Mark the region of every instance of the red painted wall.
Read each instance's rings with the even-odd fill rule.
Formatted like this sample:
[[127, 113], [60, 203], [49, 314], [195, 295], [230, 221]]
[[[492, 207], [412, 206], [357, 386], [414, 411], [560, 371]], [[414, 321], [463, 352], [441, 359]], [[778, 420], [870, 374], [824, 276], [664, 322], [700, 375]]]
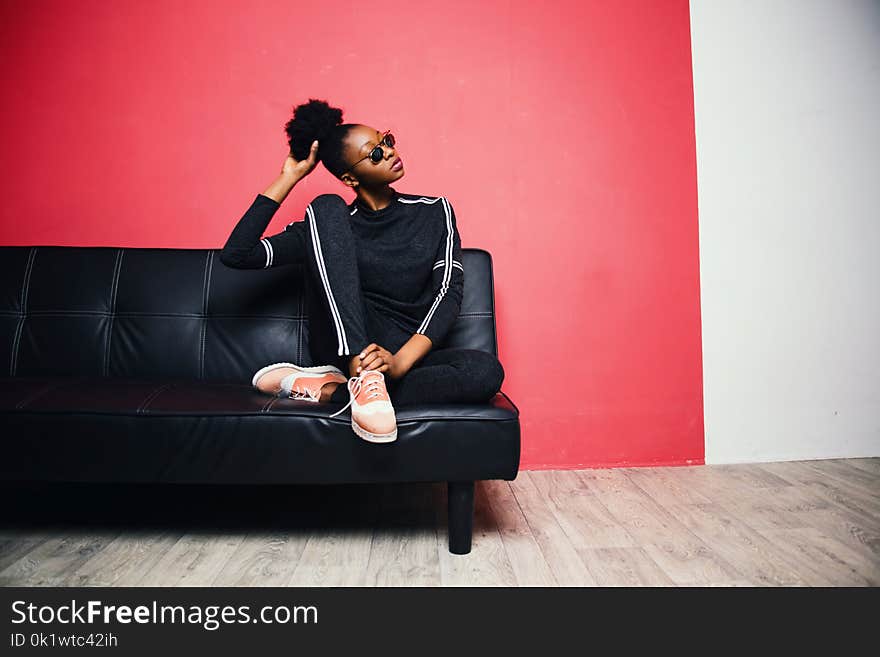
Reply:
[[[0, 245], [96, 245], [219, 248], [254, 196], [274, 178], [287, 152], [283, 127], [294, 105], [316, 96], [346, 109], [344, 120], [394, 129], [407, 170], [398, 191], [448, 196], [456, 209], [463, 245], [491, 250], [495, 262], [500, 356], [507, 373], [504, 389], [522, 410], [522, 469], [704, 462], [696, 170], [688, 6], [686, 0], [627, 1], [577, 0], [537, 3], [524, 0], [497, 1], [296, 3], [288, 0], [252, 2], [151, 0], [135, 2], [31, 0], [0, 5], [0, 62], [4, 83], [0, 191], [4, 200]], [[318, 193], [352, 194], [320, 166], [288, 198], [269, 228], [270, 233], [303, 216], [305, 205]]]

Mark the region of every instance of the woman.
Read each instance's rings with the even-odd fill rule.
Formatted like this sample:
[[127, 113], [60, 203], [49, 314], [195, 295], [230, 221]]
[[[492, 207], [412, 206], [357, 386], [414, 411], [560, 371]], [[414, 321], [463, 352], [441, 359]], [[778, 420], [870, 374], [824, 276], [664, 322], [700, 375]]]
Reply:
[[[398, 436], [392, 398], [398, 404], [488, 401], [499, 391], [505, 375], [496, 356], [476, 349], [432, 348], [443, 340], [460, 312], [464, 277], [460, 241], [453, 208], [446, 198], [399, 193], [389, 185], [405, 175], [393, 135], [365, 125], [342, 123], [342, 111], [314, 98], [295, 108], [293, 118], [285, 125], [290, 151], [279, 175], [256, 199], [235, 227], [219, 256], [224, 265], [237, 268], [260, 268], [303, 263], [311, 356], [322, 366], [304, 367], [291, 363], [274, 363], [256, 372], [252, 385], [266, 393], [317, 402], [349, 402], [331, 418], [350, 407], [355, 434], [370, 442], [391, 442]], [[263, 232], [292, 188], [315, 168], [318, 160], [357, 196], [350, 204], [337, 194], [321, 194], [308, 205], [303, 221], [290, 223], [282, 232], [263, 238]]]

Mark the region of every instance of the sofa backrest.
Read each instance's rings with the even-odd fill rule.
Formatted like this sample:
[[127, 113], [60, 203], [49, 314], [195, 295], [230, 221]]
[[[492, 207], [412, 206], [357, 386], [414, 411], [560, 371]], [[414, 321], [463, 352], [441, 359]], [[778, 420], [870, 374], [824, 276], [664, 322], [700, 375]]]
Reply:
[[[55, 375], [198, 380], [249, 383], [254, 371], [267, 364], [284, 360], [314, 366], [308, 350], [308, 321], [304, 309], [301, 264], [257, 270], [230, 269], [219, 261], [217, 249], [185, 249], [43, 246], [4, 246], [0, 250], [0, 354], [3, 376], [34, 376]], [[483, 249], [465, 248], [462, 253], [465, 282], [461, 314], [440, 347], [464, 347], [497, 353], [491, 255]]]

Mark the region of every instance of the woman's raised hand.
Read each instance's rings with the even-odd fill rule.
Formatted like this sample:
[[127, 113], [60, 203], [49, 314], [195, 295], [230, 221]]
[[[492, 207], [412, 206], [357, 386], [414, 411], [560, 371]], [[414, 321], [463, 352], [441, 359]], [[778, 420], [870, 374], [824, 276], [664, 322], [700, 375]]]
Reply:
[[298, 180], [303, 178], [309, 174], [315, 167], [318, 161], [317, 156], [318, 142], [316, 139], [312, 144], [308, 157], [302, 160], [296, 160], [290, 152], [283, 164], [281, 172], [282, 174], [295, 177]]

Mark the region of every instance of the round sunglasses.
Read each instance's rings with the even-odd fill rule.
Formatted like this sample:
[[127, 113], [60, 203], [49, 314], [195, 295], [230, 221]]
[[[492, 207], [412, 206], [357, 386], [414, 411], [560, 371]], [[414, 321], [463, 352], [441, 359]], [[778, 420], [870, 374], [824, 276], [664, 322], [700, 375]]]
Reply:
[[374, 164], [378, 163], [383, 160], [384, 154], [383, 145], [388, 147], [393, 148], [395, 144], [395, 139], [389, 130], [383, 133], [378, 145], [373, 148], [368, 155], [360, 159], [342, 173], [346, 173], [352, 169], [363, 160], [370, 158]]

